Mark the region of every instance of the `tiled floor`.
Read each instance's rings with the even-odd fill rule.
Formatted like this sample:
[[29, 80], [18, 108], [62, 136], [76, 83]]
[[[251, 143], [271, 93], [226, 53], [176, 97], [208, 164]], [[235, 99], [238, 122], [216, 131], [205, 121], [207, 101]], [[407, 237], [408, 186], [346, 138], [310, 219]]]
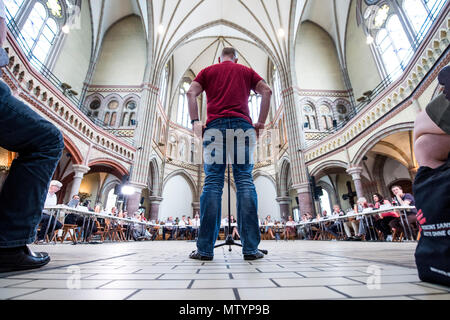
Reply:
[[414, 261], [415, 243], [305, 242], [269, 242], [261, 243], [262, 248], [269, 250], [269, 255], [263, 260], [248, 262], [243, 260], [239, 248], [235, 247], [231, 253], [225, 248], [216, 249], [214, 262], [191, 261], [187, 256], [196, 246], [191, 242], [138, 242], [91, 245], [48, 245], [32, 248], [36, 251], [48, 251], [53, 261], [47, 266], [37, 271], [0, 274], [0, 299], [108, 299], [195, 300], [326, 299], [437, 299], [450, 300], [450, 288], [421, 282], [418, 277]]

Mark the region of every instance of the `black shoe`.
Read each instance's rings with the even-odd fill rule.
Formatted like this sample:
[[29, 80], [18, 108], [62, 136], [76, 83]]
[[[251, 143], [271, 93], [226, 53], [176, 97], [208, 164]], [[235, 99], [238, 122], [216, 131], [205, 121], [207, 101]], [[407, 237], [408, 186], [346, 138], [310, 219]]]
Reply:
[[262, 259], [264, 256], [264, 254], [260, 252], [258, 252], [258, 253], [250, 255], [244, 255], [244, 260], [253, 260]]
[[33, 253], [26, 245], [16, 251], [4, 252], [0, 252], [0, 272], [8, 272], [24, 270], [40, 268], [46, 265], [50, 262], [50, 258], [47, 253], [43, 252]]
[[193, 251], [189, 256], [189, 258], [198, 260], [207, 261], [212, 261], [213, 259], [213, 257], [205, 256], [202, 255], [196, 251]]

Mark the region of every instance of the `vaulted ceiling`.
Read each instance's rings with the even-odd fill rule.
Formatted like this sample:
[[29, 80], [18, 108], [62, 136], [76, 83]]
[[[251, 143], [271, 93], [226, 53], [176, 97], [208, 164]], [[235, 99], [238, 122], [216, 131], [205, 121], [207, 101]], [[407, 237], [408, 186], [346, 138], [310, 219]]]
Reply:
[[348, 13], [351, 0], [146, 0], [90, 0], [93, 32], [93, 56], [98, 56], [104, 36], [112, 25], [123, 18], [133, 14], [141, 17], [147, 37], [149, 51], [148, 56], [157, 72], [173, 57], [174, 65], [173, 72], [174, 84], [178, 83], [189, 69], [196, 74], [203, 68], [216, 62], [222, 46], [235, 46], [240, 54], [240, 62], [253, 68], [262, 75], [268, 76], [268, 58], [279, 68], [289, 73], [293, 55], [295, 41], [301, 29], [301, 22], [308, 20], [316, 23], [329, 33], [336, 45], [338, 55], [343, 61], [345, 36]]

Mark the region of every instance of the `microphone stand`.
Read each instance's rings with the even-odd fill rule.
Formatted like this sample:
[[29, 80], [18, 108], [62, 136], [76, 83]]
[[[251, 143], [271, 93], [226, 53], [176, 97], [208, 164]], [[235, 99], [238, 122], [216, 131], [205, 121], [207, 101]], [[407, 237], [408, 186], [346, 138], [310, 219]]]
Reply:
[[[242, 247], [242, 244], [238, 243], [235, 242], [232, 235], [231, 220], [231, 191], [230, 170], [231, 166], [229, 163], [227, 167], [228, 177], [228, 234], [226, 238], [225, 243], [214, 246], [217, 248], [225, 246], [229, 246], [229, 252], [233, 251], [232, 250], [231, 246], [236, 245], [234, 246]], [[259, 251], [265, 255], [267, 255], [269, 251], [265, 250], [258, 249]]]

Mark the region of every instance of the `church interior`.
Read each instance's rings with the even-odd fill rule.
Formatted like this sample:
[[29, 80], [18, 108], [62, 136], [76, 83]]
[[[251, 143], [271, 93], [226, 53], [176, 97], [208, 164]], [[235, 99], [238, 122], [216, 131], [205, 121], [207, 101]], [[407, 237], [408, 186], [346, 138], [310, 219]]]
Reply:
[[[217, 249], [214, 262], [198, 262], [187, 259], [190, 251], [195, 249], [195, 232], [170, 234], [169, 241], [163, 227], [147, 229], [151, 239], [134, 238], [124, 226], [100, 234], [97, 246], [84, 242], [72, 247], [73, 237], [82, 236], [83, 230], [67, 228], [33, 244], [33, 248], [50, 252], [53, 262], [38, 271], [0, 274], [0, 299], [190, 299], [194, 300], [349, 299], [450, 299], [450, 287], [421, 282], [413, 258], [419, 235], [408, 228], [388, 230], [388, 236], [369, 223], [367, 233], [361, 235], [358, 229], [338, 227], [337, 237], [322, 225], [295, 229], [292, 234], [282, 231], [289, 218], [296, 222], [329, 216], [336, 205], [345, 213], [351, 212], [364, 197], [371, 204], [375, 193], [390, 201], [395, 200], [392, 189], [399, 186], [405, 194], [413, 194], [413, 183], [419, 167], [414, 150], [414, 125], [416, 118], [442, 91], [437, 74], [450, 63], [450, 3], [445, 0], [18, 0], [6, 0], [8, 35], [4, 46], [9, 56], [9, 65], [3, 69], [2, 81], [8, 85], [13, 95], [56, 126], [64, 136], [64, 151], [52, 178], [61, 183], [56, 202], [65, 206], [75, 197], [91, 211], [136, 219], [158, 225], [173, 218], [177, 222], [200, 215], [200, 200], [205, 177], [203, 165], [195, 160], [196, 145], [188, 105], [188, 89], [201, 70], [217, 63], [223, 49], [230, 46], [238, 51], [239, 63], [256, 71], [272, 89], [269, 116], [258, 141], [253, 177], [258, 197], [258, 217], [262, 226], [262, 247], [270, 252], [262, 261], [243, 262], [239, 248]], [[236, 217], [236, 187], [233, 176], [226, 175], [222, 206], [222, 219], [229, 211]], [[0, 147], [0, 189], [17, 154]], [[250, 116], [255, 123], [260, 111], [261, 96], [252, 91], [249, 100]], [[206, 122], [208, 102], [204, 93], [198, 97], [200, 121]], [[68, 274], [80, 275], [75, 289], [69, 287]], [[217, 242], [225, 240], [227, 230], [222, 228]], [[374, 275], [380, 278], [376, 284], [368, 283]], [[267, 227], [268, 215], [273, 224]]]

